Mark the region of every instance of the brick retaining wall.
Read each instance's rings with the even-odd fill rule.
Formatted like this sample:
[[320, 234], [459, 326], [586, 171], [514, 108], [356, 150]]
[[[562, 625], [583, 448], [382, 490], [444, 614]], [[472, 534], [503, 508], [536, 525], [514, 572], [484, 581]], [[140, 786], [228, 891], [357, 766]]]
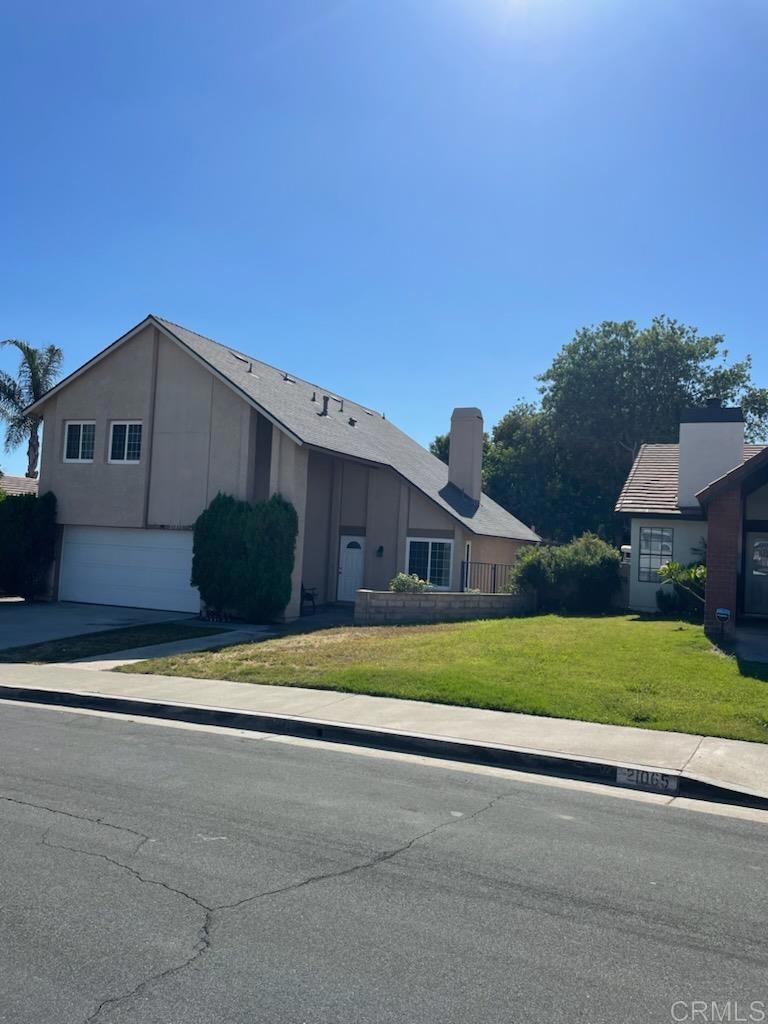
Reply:
[[432, 592], [413, 594], [384, 591], [358, 590], [356, 595], [354, 619], [356, 625], [382, 625], [507, 617], [527, 614], [535, 610], [535, 603], [530, 595], [454, 593], [448, 592]]

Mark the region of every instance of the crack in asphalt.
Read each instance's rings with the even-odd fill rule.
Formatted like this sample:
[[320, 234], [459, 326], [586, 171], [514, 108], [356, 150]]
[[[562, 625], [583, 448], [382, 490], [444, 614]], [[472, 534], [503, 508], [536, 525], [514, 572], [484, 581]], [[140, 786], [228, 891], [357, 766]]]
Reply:
[[[139, 994], [146, 987], [179, 972], [189, 966], [207, 951], [211, 943], [210, 930], [214, 908], [209, 907], [190, 893], [172, 886], [159, 880], [146, 877], [138, 870], [108, 855], [53, 842], [48, 839], [51, 828], [47, 828], [41, 837], [40, 844], [50, 849], [61, 850], [104, 861], [127, 872], [134, 878], [143, 884], [156, 885], [170, 893], [181, 897], [191, 902], [204, 912], [203, 922], [198, 932], [198, 940], [191, 954], [183, 961], [143, 979], [129, 992], [104, 999], [85, 1020], [84, 1024], [95, 1021], [105, 1008], [130, 999]], [[133, 857], [141, 845], [147, 841], [148, 837], [143, 840], [130, 856]]]
[[470, 821], [489, 810], [499, 801], [514, 794], [509, 793], [496, 796], [476, 811], [459, 818], [452, 818], [442, 822], [430, 829], [418, 834], [400, 846], [388, 851], [384, 851], [363, 862], [341, 869], [317, 874], [272, 890], [265, 890], [230, 904], [225, 904], [212, 908], [216, 911], [235, 910], [260, 899], [293, 891], [320, 881], [342, 877], [364, 870], [372, 868], [389, 861], [407, 851], [416, 843], [429, 837], [448, 826]]
[[140, 841], [133, 855], [138, 851], [142, 845], [150, 839], [148, 835], [127, 826], [119, 825], [101, 818], [95, 818], [28, 801], [0, 794], [0, 801], [44, 811], [54, 814], [99, 825], [136, 836]]
[[181, 963], [154, 974], [142, 980], [130, 991], [121, 995], [110, 997], [102, 1001], [84, 1021], [84, 1024], [90, 1024], [97, 1019], [106, 1008], [129, 1000], [137, 996], [146, 988], [184, 970], [205, 953], [210, 947], [212, 941], [210, 931], [212, 916], [212, 911], [207, 911], [202, 925], [198, 933], [198, 941], [191, 955]]
[[[231, 903], [209, 906], [191, 894], [159, 880], [146, 877], [138, 870], [108, 855], [52, 842], [48, 838], [51, 828], [46, 829], [40, 840], [42, 846], [102, 860], [128, 873], [142, 884], [155, 885], [174, 895], [187, 899], [204, 912], [203, 922], [198, 932], [198, 940], [191, 954], [182, 962], [150, 975], [142, 980], [128, 992], [103, 999], [82, 1023], [91, 1024], [108, 1008], [132, 999], [147, 988], [186, 969], [211, 949], [215, 914], [234, 911], [262, 899], [291, 892], [322, 881], [342, 877], [376, 867], [408, 851], [417, 843], [450, 826], [471, 821], [485, 813], [502, 800], [511, 797], [515, 793], [501, 793], [475, 811], [460, 818], [452, 817], [413, 837], [394, 849], [383, 851], [362, 862], [340, 869], [319, 873], [275, 889], [265, 890]], [[130, 856], [134, 856], [150, 837], [144, 837]], [[103, 824], [98, 819], [83, 819]]]
[[191, 894], [183, 890], [173, 887], [162, 881], [143, 876], [140, 871], [108, 855], [49, 841], [48, 835], [52, 829], [48, 828], [43, 834], [40, 843], [48, 848], [62, 850], [105, 861], [127, 872], [139, 881], [145, 884], [158, 886], [173, 894], [186, 898], [201, 908], [206, 911], [216, 909], [208, 907]]

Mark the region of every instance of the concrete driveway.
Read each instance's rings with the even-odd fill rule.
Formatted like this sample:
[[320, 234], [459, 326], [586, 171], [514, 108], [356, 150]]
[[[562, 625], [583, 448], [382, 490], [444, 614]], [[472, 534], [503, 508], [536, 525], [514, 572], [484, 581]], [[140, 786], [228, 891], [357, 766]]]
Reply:
[[28, 603], [14, 600], [0, 600], [0, 649], [43, 642], [76, 635], [144, 624], [194, 618], [186, 613], [74, 603]]

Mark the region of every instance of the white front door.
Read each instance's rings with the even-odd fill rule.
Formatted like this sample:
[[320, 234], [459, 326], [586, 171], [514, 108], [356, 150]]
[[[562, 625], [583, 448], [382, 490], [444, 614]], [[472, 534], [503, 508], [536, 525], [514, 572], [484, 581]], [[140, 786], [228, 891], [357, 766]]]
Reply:
[[362, 586], [364, 571], [365, 538], [356, 536], [340, 536], [339, 570], [337, 600], [349, 602], [354, 602], [357, 590]]

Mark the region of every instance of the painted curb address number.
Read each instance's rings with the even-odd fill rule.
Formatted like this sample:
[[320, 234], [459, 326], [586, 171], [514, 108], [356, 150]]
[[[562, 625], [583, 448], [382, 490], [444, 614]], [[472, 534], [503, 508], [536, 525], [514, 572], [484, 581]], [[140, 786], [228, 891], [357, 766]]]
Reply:
[[678, 776], [659, 772], [620, 767], [616, 768], [616, 780], [619, 785], [672, 795], [678, 792]]

